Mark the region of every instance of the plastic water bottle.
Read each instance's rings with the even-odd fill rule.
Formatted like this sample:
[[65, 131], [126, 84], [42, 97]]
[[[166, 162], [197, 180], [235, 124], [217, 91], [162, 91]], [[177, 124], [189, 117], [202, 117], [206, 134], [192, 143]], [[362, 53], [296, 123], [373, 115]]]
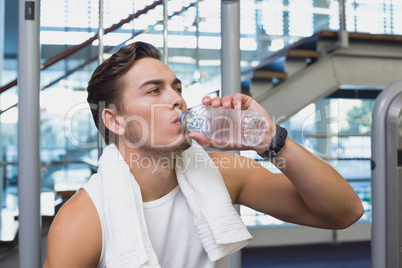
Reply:
[[180, 117], [181, 124], [187, 127], [190, 131], [200, 133], [211, 139], [222, 141], [229, 141], [249, 146], [255, 146], [261, 143], [266, 135], [267, 129], [267, 121], [265, 117], [257, 111], [251, 110], [242, 110], [226, 109], [222, 107], [214, 108], [211, 106], [198, 105], [182, 113]]

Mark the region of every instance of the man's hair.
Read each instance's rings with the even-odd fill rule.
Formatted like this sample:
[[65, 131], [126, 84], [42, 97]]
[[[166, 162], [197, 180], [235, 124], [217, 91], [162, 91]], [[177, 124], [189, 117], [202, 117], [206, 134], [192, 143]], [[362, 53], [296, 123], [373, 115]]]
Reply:
[[161, 54], [159, 50], [150, 44], [142, 42], [136, 42], [120, 48], [119, 50], [97, 67], [92, 75], [87, 88], [88, 95], [87, 100], [89, 104], [95, 124], [107, 144], [115, 142], [115, 134], [106, 128], [102, 119], [102, 113], [104, 108], [109, 108], [113, 106], [120, 112], [123, 112], [122, 101], [122, 90], [124, 87], [124, 82], [122, 78], [137, 60], [144, 58], [152, 58], [161, 60]]

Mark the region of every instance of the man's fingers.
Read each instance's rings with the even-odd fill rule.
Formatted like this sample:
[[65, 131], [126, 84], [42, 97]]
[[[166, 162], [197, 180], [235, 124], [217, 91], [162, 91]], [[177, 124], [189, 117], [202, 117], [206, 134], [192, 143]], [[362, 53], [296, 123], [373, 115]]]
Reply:
[[217, 108], [221, 106], [222, 104], [222, 98], [220, 97], [214, 97], [211, 102], [211, 104], [213, 108]]
[[222, 106], [225, 108], [233, 108], [233, 99], [232, 97], [227, 95], [228, 96], [224, 96], [222, 99]]
[[205, 96], [202, 100], [202, 104], [205, 105], [210, 105], [212, 100], [211, 97], [207, 96]]
[[247, 108], [248, 96], [239, 93], [239, 94], [236, 93], [234, 97], [227, 95], [221, 98], [222, 97], [216, 97], [212, 98], [208, 96], [207, 96], [202, 99], [202, 103], [207, 106], [210, 105], [214, 108], [223, 107], [227, 109], [232, 108], [237, 110], [241, 110], [243, 108]]

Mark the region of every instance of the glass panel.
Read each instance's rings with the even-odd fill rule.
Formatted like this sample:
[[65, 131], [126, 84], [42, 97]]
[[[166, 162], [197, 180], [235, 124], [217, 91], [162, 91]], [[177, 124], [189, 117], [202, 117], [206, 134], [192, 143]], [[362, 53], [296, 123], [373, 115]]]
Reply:
[[402, 27], [401, 23], [397, 23], [402, 21], [402, 2], [389, 0], [391, 3], [388, 9], [390, 13], [389, 16], [389, 23], [390, 33], [393, 34], [401, 35], [402, 33]]
[[399, 22], [401, 12], [402, 6], [401, 2], [389, 0], [373, 0], [369, 1], [357, 0], [347, 0], [345, 7], [346, 8], [347, 30], [351, 32], [364, 32], [376, 34], [401, 34], [401, 27]]
[[10, 109], [0, 115], [0, 125], [1, 137], [0, 141], [1, 163], [0, 176], [2, 185], [0, 187], [2, 191], [0, 194], [1, 210], [1, 214], [0, 218], [1, 222], [0, 231], [0, 239], [4, 241], [12, 241], [15, 237], [16, 232], [18, 228], [18, 223], [13, 219], [18, 210], [18, 189], [17, 185], [18, 173], [18, 128], [17, 124], [18, 120], [18, 111], [17, 107], [9, 108], [18, 102], [18, 97], [16, 91], [16, 87], [14, 87], [0, 95], [0, 110]]
[[[55, 87], [41, 92], [41, 160], [44, 164], [42, 179], [42, 186], [43, 190], [57, 191], [62, 190], [77, 190], [90, 176], [89, 168], [87, 162], [97, 160], [97, 131], [93, 123], [88, 104], [86, 102], [86, 91], [77, 91], [67, 88], [59, 87]], [[58, 176], [56, 181], [56, 175], [61, 172], [70, 176]], [[76, 181], [79, 176], [81, 185], [77, 185]]]
[[[374, 100], [342, 99], [323, 99], [315, 103], [309, 105], [283, 123], [282, 125], [287, 128], [290, 137], [310, 151], [324, 159], [338, 171], [350, 184], [362, 200], [364, 208], [364, 214], [360, 221], [371, 221], [371, 148], [371, 139], [370, 135], [371, 125], [371, 114], [374, 104]], [[242, 206], [241, 209], [241, 216], [249, 226], [288, 224], [264, 214]], [[268, 161], [261, 161], [262, 165], [272, 172], [279, 172], [279, 170]], [[256, 153], [242, 152], [242, 154], [260, 161]]]
[[337, 31], [339, 28], [338, 24], [331, 22], [338, 19], [338, 6], [331, 3], [335, 1], [313, 0], [286, 0], [270, 0], [250, 1], [241, 1], [241, 38], [240, 42], [242, 53], [242, 65], [245, 70], [251, 66], [255, 66], [255, 62], [281, 49], [290, 44], [292, 44], [303, 38], [311, 35], [322, 30], [328, 30], [333, 23]]

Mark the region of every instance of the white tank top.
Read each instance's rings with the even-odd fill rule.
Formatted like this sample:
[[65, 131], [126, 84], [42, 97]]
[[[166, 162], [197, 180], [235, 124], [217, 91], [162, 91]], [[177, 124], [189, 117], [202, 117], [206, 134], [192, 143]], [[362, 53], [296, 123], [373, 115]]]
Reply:
[[[198, 236], [193, 218], [193, 214], [178, 185], [174, 190], [161, 198], [150, 202], [143, 202], [145, 218], [150, 239], [159, 262], [162, 268], [229, 268], [229, 257], [225, 257], [213, 263], [210, 262]], [[101, 207], [102, 200], [98, 189], [97, 180], [90, 180], [83, 187], [89, 195], [95, 206], [98, 212], [101, 223], [102, 233], [105, 233], [105, 227], [103, 211]], [[105, 247], [102, 246], [102, 253], [97, 268], [106, 268], [104, 256]], [[102, 245], [108, 244], [106, 236], [102, 236]]]
[[229, 258], [225, 257], [213, 263], [209, 261], [208, 257], [201, 243], [194, 223], [193, 214], [184, 196], [181, 191], [179, 185], [176, 188], [166, 195], [156, 200], [143, 203], [145, 218], [151, 242], [160, 264], [162, 268], [229, 268]]

